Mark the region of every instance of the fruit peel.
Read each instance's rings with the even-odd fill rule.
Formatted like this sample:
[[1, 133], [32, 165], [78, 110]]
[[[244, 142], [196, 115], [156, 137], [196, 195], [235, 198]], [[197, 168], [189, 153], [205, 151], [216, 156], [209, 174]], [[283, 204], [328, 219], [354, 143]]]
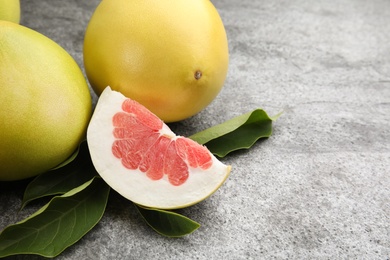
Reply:
[[[207, 169], [189, 167], [189, 177], [183, 184], [174, 186], [170, 183], [165, 174], [163, 178], [156, 180], [152, 180], [146, 176], [146, 174], [138, 169], [131, 170], [125, 167], [119, 159], [112, 154], [112, 146], [116, 139], [113, 134], [114, 127], [112, 124], [113, 117], [121, 108], [123, 101], [127, 99], [124, 95], [107, 87], [103, 92], [99, 99], [87, 131], [87, 139], [92, 161], [97, 171], [104, 180], [115, 190], [123, 196], [135, 203], [146, 207], [164, 209], [171, 209], [187, 207], [205, 199], [215, 192], [226, 180], [232, 167], [225, 165], [209, 152], [212, 161], [211, 166]], [[165, 124], [160, 133], [172, 136], [172, 140], [183, 137], [176, 136]]]

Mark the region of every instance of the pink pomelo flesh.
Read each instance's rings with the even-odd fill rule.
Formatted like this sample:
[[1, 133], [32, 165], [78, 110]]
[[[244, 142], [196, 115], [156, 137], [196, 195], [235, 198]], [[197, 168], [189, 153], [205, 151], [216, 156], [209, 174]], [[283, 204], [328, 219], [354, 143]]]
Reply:
[[202, 146], [189, 139], [180, 137], [174, 139], [173, 136], [161, 135], [159, 131], [163, 128], [163, 122], [156, 119], [154, 115], [135, 101], [127, 98], [122, 104], [123, 112], [116, 113], [113, 118], [114, 132], [114, 137], [118, 139], [113, 143], [112, 152], [116, 157], [121, 159], [124, 167], [134, 170], [138, 168], [142, 172], [146, 173], [149, 178], [153, 180], [160, 180], [166, 174], [171, 185], [181, 185], [187, 180], [189, 173], [189, 167], [207, 169], [211, 167], [212, 159], [208, 150]]
[[87, 138], [92, 160], [97, 171], [112, 188], [128, 199], [138, 204], [149, 207], [170, 209], [190, 206], [206, 198], [216, 191], [226, 179], [230, 171], [230, 166], [226, 166], [218, 160], [203, 146], [185, 137], [177, 136], [156, 116], [140, 104], [107, 87], [100, 97], [88, 129]]

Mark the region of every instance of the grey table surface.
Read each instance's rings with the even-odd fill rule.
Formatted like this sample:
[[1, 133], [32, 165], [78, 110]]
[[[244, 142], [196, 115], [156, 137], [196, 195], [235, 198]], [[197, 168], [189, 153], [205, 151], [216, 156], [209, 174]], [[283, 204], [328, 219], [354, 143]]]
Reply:
[[[188, 135], [257, 108], [264, 108], [271, 116], [283, 110], [283, 114], [274, 124], [274, 133], [269, 139], [259, 142], [250, 150], [237, 152], [222, 160], [233, 167], [231, 177], [211, 198], [179, 212], [201, 223], [201, 228], [192, 234], [183, 238], [176, 239], [161, 237], [146, 225], [130, 203], [115, 193], [111, 194], [107, 209], [100, 223], [80, 241], [62, 253], [57, 259], [390, 259], [390, 0], [322, 0], [316, 1], [288, 0], [213, 0], [224, 22], [227, 31], [230, 53], [229, 73], [223, 90], [211, 105], [194, 117], [171, 125], [172, 129], [182, 135]], [[67, 50], [83, 69], [82, 54], [82, 42], [87, 24], [99, 0], [48, 0], [32, 1], [22, 0], [22, 24], [34, 29], [53, 39]], [[18, 213], [24, 184], [10, 184], [0, 191], [0, 229], [23, 218], [35, 210], [33, 206]], [[19, 256], [15, 259], [40, 259], [32, 256]]]

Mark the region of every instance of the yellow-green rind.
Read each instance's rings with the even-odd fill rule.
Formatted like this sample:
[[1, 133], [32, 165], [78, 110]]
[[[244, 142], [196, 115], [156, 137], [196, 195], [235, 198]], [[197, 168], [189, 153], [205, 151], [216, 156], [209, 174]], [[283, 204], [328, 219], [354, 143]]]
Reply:
[[3, 20], [12, 22], [16, 23], [20, 23], [21, 12], [20, 7], [20, 1], [18, 0], [0, 0], [0, 20]]
[[42, 34], [23, 26], [8, 21], [0, 21], [0, 123], [0, 181], [8, 181], [28, 178], [49, 170], [68, 158], [75, 150], [85, 137], [85, 133], [92, 111], [91, 97], [87, 83], [78, 65], [68, 53], [56, 43]]

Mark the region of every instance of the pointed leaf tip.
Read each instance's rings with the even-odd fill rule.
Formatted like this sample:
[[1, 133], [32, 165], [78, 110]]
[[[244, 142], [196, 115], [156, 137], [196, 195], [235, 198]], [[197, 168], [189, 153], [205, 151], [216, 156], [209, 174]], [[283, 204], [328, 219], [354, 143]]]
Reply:
[[0, 258], [13, 255], [26, 254], [32, 254], [47, 257], [54, 257], [58, 255], [68, 247], [75, 243], [95, 226], [100, 220], [105, 210], [110, 189], [100, 177], [96, 177], [80, 186], [60, 196], [55, 197], [47, 204], [29, 217], [18, 223], [9, 226], [4, 229], [0, 235]]
[[256, 109], [251, 112], [241, 115], [222, 123], [190, 136], [191, 139], [205, 145], [212, 153], [219, 157], [223, 157], [234, 151], [242, 149], [248, 149], [257, 141], [261, 138], [266, 138], [272, 135], [272, 121], [278, 118], [281, 115], [279, 114], [272, 118], [271, 119], [263, 109]]
[[137, 209], [143, 218], [150, 227], [158, 233], [164, 236], [171, 237], [181, 237], [189, 234], [193, 232], [200, 227], [200, 224], [180, 214], [171, 211], [165, 210], [146, 208], [136, 204], [134, 204]]

